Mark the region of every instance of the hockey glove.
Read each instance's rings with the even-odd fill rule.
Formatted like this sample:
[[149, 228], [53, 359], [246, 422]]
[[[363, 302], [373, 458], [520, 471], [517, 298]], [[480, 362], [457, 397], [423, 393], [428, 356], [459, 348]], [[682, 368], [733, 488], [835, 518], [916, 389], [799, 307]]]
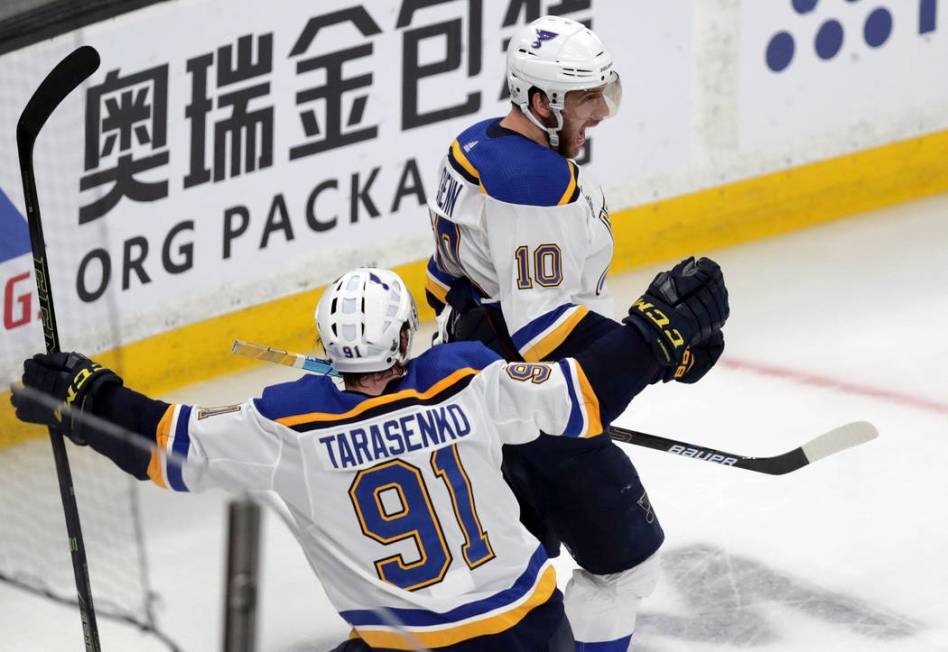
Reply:
[[[24, 362], [23, 385], [34, 389], [78, 411], [91, 411], [95, 393], [105, 386], [112, 384], [122, 384], [122, 380], [118, 375], [81, 354], [59, 352], [50, 354], [37, 354]], [[60, 410], [53, 410], [14, 392], [11, 401], [16, 411], [16, 415], [21, 421], [49, 426], [68, 436], [77, 444], [85, 444], [82, 434], [82, 424], [77, 418], [62, 414]]]
[[676, 367], [682, 364], [685, 352], [689, 346], [706, 341], [723, 326], [729, 314], [728, 297], [720, 267], [711, 259], [701, 258], [697, 262], [691, 257], [678, 264], [671, 270], [658, 274], [643, 295], [633, 304], [623, 322], [637, 328], [652, 345], [657, 360], [663, 365]]
[[676, 367], [665, 367], [663, 378], [663, 382], [676, 381], [689, 384], [697, 382], [714, 366], [724, 349], [724, 337], [722, 331], [716, 331], [708, 340], [699, 344], [694, 344], [686, 349], [681, 363]]

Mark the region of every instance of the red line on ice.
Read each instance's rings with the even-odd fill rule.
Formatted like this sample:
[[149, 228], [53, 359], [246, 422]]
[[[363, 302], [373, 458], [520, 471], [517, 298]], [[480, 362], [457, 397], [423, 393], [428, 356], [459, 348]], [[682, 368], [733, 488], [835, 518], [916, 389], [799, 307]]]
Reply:
[[912, 395], [900, 393], [867, 385], [852, 383], [814, 374], [729, 357], [720, 359], [720, 364], [730, 368], [746, 371], [760, 375], [779, 378], [806, 385], [829, 388], [846, 393], [880, 399], [910, 407], [940, 414], [948, 415], [948, 404], [942, 403]]

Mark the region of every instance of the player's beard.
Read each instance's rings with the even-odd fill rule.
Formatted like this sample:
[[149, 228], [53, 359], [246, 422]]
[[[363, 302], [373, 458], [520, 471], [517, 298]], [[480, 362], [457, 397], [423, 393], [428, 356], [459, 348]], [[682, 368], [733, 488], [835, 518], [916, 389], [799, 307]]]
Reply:
[[576, 158], [582, 150], [585, 144], [589, 129], [593, 127], [596, 123], [591, 124], [582, 122], [578, 126], [574, 124], [568, 119], [564, 119], [564, 123], [559, 132], [559, 143], [556, 151], [566, 158]]
[[576, 142], [581, 130], [567, 130], [566, 126], [559, 132], [560, 140], [557, 150], [560, 154], [566, 158], [574, 158], [578, 156], [583, 146], [585, 141], [581, 144]]

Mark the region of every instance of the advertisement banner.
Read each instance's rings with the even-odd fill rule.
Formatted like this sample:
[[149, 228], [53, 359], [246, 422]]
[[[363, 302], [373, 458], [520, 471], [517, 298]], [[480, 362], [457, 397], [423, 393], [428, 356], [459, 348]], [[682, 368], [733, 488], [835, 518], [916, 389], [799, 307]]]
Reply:
[[772, 2], [740, 2], [740, 151], [745, 155], [762, 155], [782, 161], [782, 166], [811, 161], [948, 128], [948, 86], [944, 83], [948, 58], [948, 23], [936, 0], [887, 1], [874, 3], [806, 0], [776, 0]]
[[2, 295], [0, 331], [4, 344], [2, 351], [27, 351], [38, 342], [42, 342], [41, 318], [32, 273], [32, 261], [27, 224], [24, 218], [0, 187], [0, 289]]
[[591, 175], [609, 188], [665, 170], [680, 169], [688, 162], [689, 2], [619, 3], [602, 0], [540, 1], [420, 0], [316, 3], [194, 0], [187, 3], [163, 3], [0, 57], [0, 187], [8, 198], [0, 228], [5, 229], [0, 274], [4, 295], [0, 375], [10, 377], [25, 353], [41, 346], [34, 301], [28, 296], [29, 246], [7, 247], [7, 229], [25, 231], [13, 127], [32, 90], [60, 58], [82, 43], [98, 48], [102, 67], [55, 112], [37, 142], [35, 162], [57, 314], [64, 347], [99, 351], [317, 286], [358, 264], [396, 265], [425, 257], [431, 248], [426, 204], [436, 166], [457, 133], [479, 119], [502, 115], [509, 109], [503, 72], [505, 44], [517, 29], [542, 13], [556, 13], [589, 23], [612, 48], [627, 91], [622, 112], [593, 132], [585, 160]]

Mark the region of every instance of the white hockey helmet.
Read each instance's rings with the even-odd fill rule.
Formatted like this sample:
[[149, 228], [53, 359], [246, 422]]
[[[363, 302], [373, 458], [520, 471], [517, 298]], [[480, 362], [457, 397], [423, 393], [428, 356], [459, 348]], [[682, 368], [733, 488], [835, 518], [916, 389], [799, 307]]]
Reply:
[[[404, 364], [409, 358], [412, 336], [418, 327], [417, 308], [413, 297], [400, 277], [392, 271], [377, 268], [365, 267], [348, 272], [331, 284], [324, 292], [317, 305], [315, 316], [318, 333], [325, 351], [333, 366], [338, 372], [353, 373], [384, 371], [396, 364]], [[402, 326], [408, 324], [408, 346], [403, 354], [400, 348]]]
[[[608, 110], [606, 117], [614, 116], [621, 103], [622, 88], [618, 73], [614, 69], [612, 56], [598, 37], [581, 23], [565, 17], [543, 16], [518, 31], [508, 44], [506, 67], [508, 87], [511, 101], [516, 104], [531, 122], [548, 133], [551, 148], [559, 147], [559, 132], [562, 128], [566, 92], [584, 90], [605, 86], [603, 94]], [[529, 91], [534, 86], [545, 93], [557, 122], [555, 127], [547, 127], [529, 110]]]

